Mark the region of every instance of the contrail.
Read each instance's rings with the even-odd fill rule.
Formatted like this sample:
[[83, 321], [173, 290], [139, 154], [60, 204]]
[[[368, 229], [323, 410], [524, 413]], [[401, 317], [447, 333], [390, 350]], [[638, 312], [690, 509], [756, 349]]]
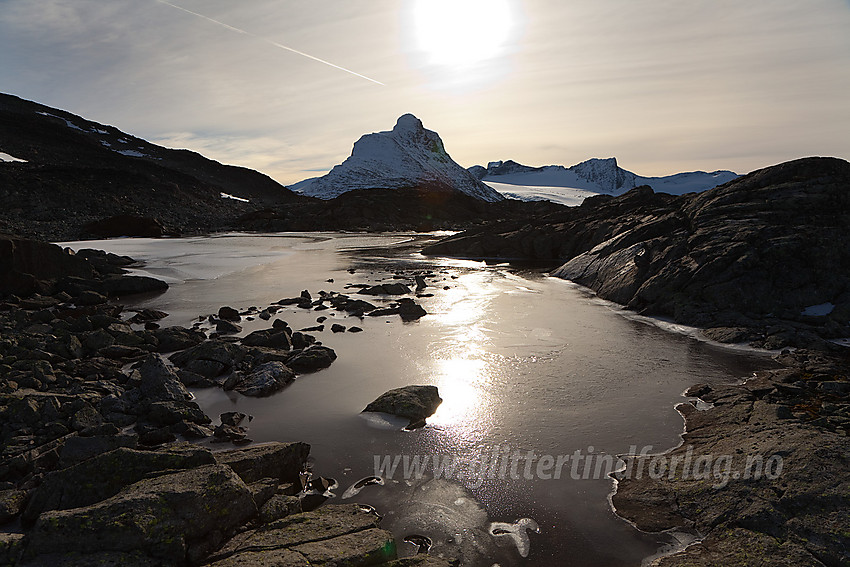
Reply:
[[387, 86], [383, 83], [356, 72], [287, 46], [267, 39], [244, 30], [232, 26], [204, 15], [166, 1], [167, 0], [156, 0], [160, 3], [211, 22], [234, 32], [250, 36], [255, 38], [275, 47], [294, 53], [361, 78], [382, 86]]

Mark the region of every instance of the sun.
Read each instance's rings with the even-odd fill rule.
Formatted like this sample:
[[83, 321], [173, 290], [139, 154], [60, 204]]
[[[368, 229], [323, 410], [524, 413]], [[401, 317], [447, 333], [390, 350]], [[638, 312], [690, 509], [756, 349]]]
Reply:
[[463, 67], [474, 65], [497, 57], [503, 53], [512, 32], [514, 20], [509, 0], [416, 0], [414, 7], [414, 31], [417, 48], [425, 54], [427, 62], [433, 65]]

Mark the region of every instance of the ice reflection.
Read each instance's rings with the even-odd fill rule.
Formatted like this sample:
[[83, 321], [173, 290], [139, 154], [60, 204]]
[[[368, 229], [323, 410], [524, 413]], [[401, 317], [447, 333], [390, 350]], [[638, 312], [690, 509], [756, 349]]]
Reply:
[[488, 387], [491, 377], [491, 366], [488, 362], [490, 339], [483, 316], [493, 298], [493, 286], [489, 284], [489, 274], [479, 272], [461, 273], [452, 281], [453, 285], [441, 295], [434, 321], [448, 331], [441, 334], [441, 340], [433, 346], [432, 357], [433, 371], [443, 402], [434, 416], [428, 422], [443, 430], [444, 442], [449, 445], [468, 446], [481, 440], [491, 428], [494, 410], [494, 401]]
[[473, 358], [469, 359], [457, 358], [436, 361], [439, 377], [437, 386], [443, 401], [435, 414], [428, 420], [432, 425], [457, 427], [476, 422], [480, 417], [486, 396], [481, 387], [481, 375], [485, 364], [482, 360]]

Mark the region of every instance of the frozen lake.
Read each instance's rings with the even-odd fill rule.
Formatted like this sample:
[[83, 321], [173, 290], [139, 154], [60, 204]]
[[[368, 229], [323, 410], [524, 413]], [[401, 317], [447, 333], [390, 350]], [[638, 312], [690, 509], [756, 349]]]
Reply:
[[[382, 486], [366, 486], [353, 500], [374, 505], [385, 517], [383, 525], [399, 537], [399, 550], [413, 554], [415, 547], [400, 540], [411, 533], [429, 536], [437, 547], [462, 548], [470, 564], [607, 566], [636, 565], [668, 541], [667, 536], [641, 533], [614, 515], [606, 499], [613, 486], [607, 478], [573, 479], [565, 466], [560, 479], [553, 478], [551, 467], [526, 479], [522, 460], [519, 475], [480, 474], [482, 460], [532, 450], [539, 462], [578, 451], [597, 456], [614, 455], [650, 445], [658, 452], [678, 444], [683, 421], [673, 407], [690, 384], [740, 380], [766, 362], [753, 354], [717, 347], [631, 317], [568, 282], [546, 277], [540, 270], [421, 256], [416, 251], [436, 235], [316, 234], [234, 235], [162, 240], [134, 239], [71, 243], [73, 248], [99, 248], [145, 261], [143, 272], [168, 280], [172, 287], [164, 294], [134, 304], [169, 311], [163, 325], [187, 325], [225, 305], [241, 309], [264, 306], [307, 289], [315, 296], [319, 290], [355, 293], [344, 285], [391, 281], [394, 272], [432, 271], [428, 298], [417, 299], [429, 314], [413, 323], [402, 323], [398, 316], [354, 319], [332, 310], [317, 312], [287, 306], [276, 315], [295, 329], [315, 325], [318, 316], [327, 316], [326, 331], [314, 335], [339, 355], [331, 368], [298, 378], [292, 385], [272, 397], [256, 399], [212, 389], [195, 391], [199, 403], [212, 418], [234, 409], [254, 416], [248, 435], [255, 441], [303, 441], [311, 444], [314, 471], [339, 480], [336, 501], [357, 480], [375, 474], [376, 457], [447, 455], [458, 458], [467, 473], [440, 483], [406, 482], [400, 470]], [[411, 384], [436, 384], [444, 401], [425, 428], [410, 432], [378, 427], [359, 412], [385, 390]], [[541, 533], [529, 533], [530, 552], [524, 559], [510, 537], [487, 535], [488, 522], [514, 522], [521, 518], [535, 519]], [[333, 322], [363, 327], [363, 333], [329, 333]], [[259, 320], [243, 323], [245, 333], [271, 325]]]

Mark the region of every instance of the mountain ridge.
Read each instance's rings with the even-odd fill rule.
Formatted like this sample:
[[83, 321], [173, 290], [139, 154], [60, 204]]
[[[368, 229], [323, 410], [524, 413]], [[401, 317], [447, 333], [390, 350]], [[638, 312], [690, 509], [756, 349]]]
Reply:
[[307, 179], [290, 186], [293, 191], [323, 199], [331, 199], [354, 189], [402, 189], [425, 187], [433, 191], [458, 191], [483, 201], [494, 202], [504, 200], [503, 196], [483, 183], [454, 161], [446, 151], [442, 140], [436, 132], [426, 129], [420, 120], [412, 114], [405, 114], [400, 117], [392, 130], [363, 135], [354, 145], [350, 156], [324, 176]]
[[550, 165], [538, 167], [527, 166], [511, 160], [490, 162], [486, 168], [478, 164], [468, 169], [475, 177], [485, 182], [519, 186], [526, 189], [514, 192], [502, 187], [496, 188], [504, 194], [525, 200], [536, 200], [542, 198], [550, 198], [551, 192], [533, 191], [532, 187], [566, 188], [594, 193], [619, 195], [641, 185], [650, 185], [655, 191], [678, 195], [690, 192], [702, 192], [737, 178], [738, 174], [729, 170], [683, 172], [667, 176], [653, 177], [640, 176], [619, 166], [615, 158], [592, 158], [569, 167], [558, 165]]

